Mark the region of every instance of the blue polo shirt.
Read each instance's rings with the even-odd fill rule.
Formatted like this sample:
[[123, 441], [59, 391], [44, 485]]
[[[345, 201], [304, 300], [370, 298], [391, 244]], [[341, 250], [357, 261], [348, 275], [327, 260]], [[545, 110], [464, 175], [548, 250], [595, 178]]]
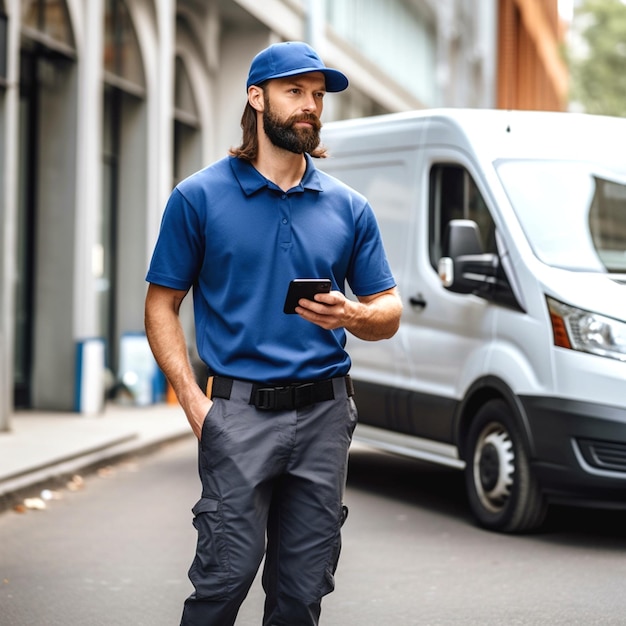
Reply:
[[253, 381], [269, 382], [304, 381], [329, 378], [346, 374], [351, 366], [345, 349], [346, 335], [343, 329], [325, 330], [295, 315], [283, 314], [283, 306], [289, 282], [295, 278], [331, 278], [332, 289], [344, 292], [346, 281], [356, 295], [371, 295], [395, 286], [372, 209], [364, 197], [332, 177], [316, 169], [307, 154], [307, 168], [300, 184], [286, 192], [264, 177], [248, 162], [232, 157], [225, 158], [187, 178], [174, 189], [165, 208], [160, 231], [147, 276], [149, 282], [179, 290], [192, 288], [198, 353], [212, 374]]

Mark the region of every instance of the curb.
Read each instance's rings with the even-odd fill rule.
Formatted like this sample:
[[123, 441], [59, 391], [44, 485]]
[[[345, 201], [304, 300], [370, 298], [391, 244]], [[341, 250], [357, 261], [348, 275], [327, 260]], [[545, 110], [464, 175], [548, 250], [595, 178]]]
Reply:
[[193, 436], [192, 432], [186, 428], [185, 432], [174, 433], [150, 440], [142, 439], [138, 433], [123, 436], [104, 445], [89, 449], [84, 451], [6, 478], [0, 481], [0, 514], [12, 508], [26, 498], [45, 489], [57, 489], [65, 486], [75, 473], [92, 474], [104, 466], [121, 461], [133, 456], [145, 456], [155, 452], [165, 446]]

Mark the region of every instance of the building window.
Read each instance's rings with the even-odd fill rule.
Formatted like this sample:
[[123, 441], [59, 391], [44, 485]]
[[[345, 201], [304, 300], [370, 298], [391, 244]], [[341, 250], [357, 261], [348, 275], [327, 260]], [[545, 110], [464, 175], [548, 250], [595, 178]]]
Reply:
[[6, 86], [7, 72], [7, 39], [8, 21], [7, 16], [0, 7], [0, 86]]
[[353, 45], [356, 50], [386, 74], [403, 85], [405, 89], [427, 106], [435, 106], [440, 102], [440, 97], [436, 74], [436, 58], [437, 39], [435, 13], [415, 3], [399, 0], [333, 0], [326, 3], [328, 20], [333, 31]]
[[198, 113], [189, 76], [182, 58], [178, 55], [175, 62], [175, 113], [176, 117], [193, 125], [198, 125]]
[[35, 40], [53, 50], [66, 53], [75, 49], [75, 45], [68, 12], [65, 0], [22, 0], [22, 32], [30, 39]]
[[173, 170], [174, 185], [199, 167], [199, 157], [196, 150], [199, 138], [200, 121], [191, 83], [186, 67], [181, 57], [176, 57], [175, 64], [175, 89]]
[[[37, 280], [41, 279], [44, 252], [38, 243], [44, 231], [46, 220], [58, 208], [47, 194], [54, 181], [62, 188], [67, 180], [68, 172], [50, 157], [50, 149], [68, 130], [61, 115], [50, 124], [47, 113], [50, 106], [71, 101], [66, 89], [76, 59], [75, 42], [65, 0], [22, 0], [21, 44], [19, 74], [19, 115], [17, 243], [17, 271], [15, 295], [15, 320], [14, 405], [21, 408], [31, 406], [32, 381], [35, 358], [35, 329], [38, 316], [42, 316], [41, 299], [35, 304]], [[6, 75], [6, 16], [1, 17], [0, 42], [3, 58], [3, 75]]]
[[142, 95], [145, 88], [145, 80], [138, 40], [126, 5], [122, 0], [107, 0], [105, 15], [104, 66], [106, 82], [117, 86], [128, 92], [136, 92], [139, 87], [138, 95]]
[[124, 228], [125, 194], [129, 192], [123, 185], [124, 173], [128, 171], [131, 158], [129, 152], [138, 132], [137, 115], [146, 94], [144, 69], [138, 39], [126, 3], [122, 0], [105, 0], [103, 69], [104, 73], [103, 111], [102, 198], [99, 220], [99, 229], [94, 270], [98, 285], [99, 334], [106, 339], [106, 364], [115, 372], [118, 359], [118, 342], [121, 331], [119, 326], [120, 288], [120, 275], [123, 270], [123, 263], [120, 259], [122, 247], [120, 234]]

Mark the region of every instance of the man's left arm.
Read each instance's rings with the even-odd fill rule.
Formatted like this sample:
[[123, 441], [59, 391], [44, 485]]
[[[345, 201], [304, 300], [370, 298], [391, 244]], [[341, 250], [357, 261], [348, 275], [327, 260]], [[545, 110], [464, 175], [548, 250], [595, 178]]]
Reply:
[[300, 305], [295, 311], [305, 319], [326, 329], [331, 330], [342, 327], [357, 337], [364, 340], [373, 341], [390, 338], [395, 334], [399, 327], [402, 310], [402, 303], [397, 288], [391, 289], [367, 296], [358, 296], [358, 302], [347, 299], [340, 291], [333, 291], [327, 294], [316, 294], [315, 301], [305, 300], [300, 300]]

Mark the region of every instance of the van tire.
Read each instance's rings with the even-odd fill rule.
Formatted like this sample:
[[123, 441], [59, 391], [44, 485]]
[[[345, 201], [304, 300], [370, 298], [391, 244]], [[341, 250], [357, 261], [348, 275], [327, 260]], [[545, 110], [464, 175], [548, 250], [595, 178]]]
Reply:
[[514, 533], [527, 532], [539, 528], [545, 519], [547, 504], [531, 469], [525, 445], [519, 428], [506, 402], [500, 399], [487, 401], [478, 411], [468, 429], [465, 475], [466, 488], [471, 509], [479, 524], [490, 530]]

